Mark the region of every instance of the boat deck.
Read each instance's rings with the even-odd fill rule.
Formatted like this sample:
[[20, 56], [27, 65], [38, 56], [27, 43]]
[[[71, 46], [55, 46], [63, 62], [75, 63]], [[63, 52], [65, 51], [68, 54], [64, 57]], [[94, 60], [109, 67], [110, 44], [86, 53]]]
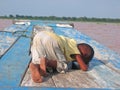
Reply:
[[[56, 27], [54, 23], [46, 23], [35, 21], [30, 23], [32, 24], [30, 25], [13, 25], [6, 29], [5, 28], [5, 32], [0, 32], [1, 33], [7, 37], [11, 37], [11, 36], [15, 39], [11, 42], [12, 44], [10, 45], [5, 47], [4, 45], [6, 44], [2, 43], [0, 49], [2, 46], [2, 53], [0, 57], [0, 87], [17, 87], [21, 88], [28, 87], [40, 87], [53, 88], [51, 87], [58, 88], [101, 88], [112, 89], [116, 89], [120, 88], [120, 55], [99, 43], [86, 35], [78, 31], [73, 28], [70, 28]], [[60, 35], [62, 35], [73, 38], [79, 43], [83, 43], [82, 42], [90, 44], [94, 49], [95, 51], [95, 55], [89, 66], [89, 70], [86, 72], [79, 70], [71, 70], [65, 74], [54, 73], [50, 74], [49, 75], [49, 76], [44, 78], [44, 82], [42, 83], [34, 83], [31, 79], [31, 75], [29, 71], [29, 65], [31, 58], [29, 55], [29, 51], [30, 39], [28, 36], [31, 36], [32, 29], [35, 24], [52, 26], [54, 30], [54, 32]], [[8, 32], [8, 31], [11, 33], [10, 35]], [[16, 29], [17, 31], [17, 32], [15, 31]]]

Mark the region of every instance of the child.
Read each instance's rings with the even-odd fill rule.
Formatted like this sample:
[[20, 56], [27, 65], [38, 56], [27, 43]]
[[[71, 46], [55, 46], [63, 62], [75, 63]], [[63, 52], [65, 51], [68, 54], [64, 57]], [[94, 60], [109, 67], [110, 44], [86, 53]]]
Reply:
[[80, 67], [83, 71], [87, 71], [88, 67], [88, 65], [90, 61], [93, 57], [94, 53], [93, 49], [90, 45], [82, 43], [77, 45], [75, 40], [73, 39], [61, 36], [58, 35], [53, 32], [43, 31], [41, 31], [36, 34], [33, 39], [33, 43], [31, 47], [32, 62], [30, 64], [30, 68], [32, 79], [34, 82], [39, 83], [43, 81], [41, 77], [42, 76], [46, 76], [46, 68], [49, 67], [55, 68], [59, 73], [65, 73], [68, 69], [68, 63], [76, 60], [78, 63]]

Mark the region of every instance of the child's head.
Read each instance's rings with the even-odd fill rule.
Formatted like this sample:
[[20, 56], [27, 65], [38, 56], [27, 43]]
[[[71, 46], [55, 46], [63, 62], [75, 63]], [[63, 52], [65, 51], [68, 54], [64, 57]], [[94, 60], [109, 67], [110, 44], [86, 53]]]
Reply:
[[83, 59], [86, 64], [90, 64], [89, 63], [92, 59], [94, 55], [94, 51], [92, 47], [90, 45], [83, 43], [79, 44], [77, 45], [79, 46], [77, 46], [79, 50], [81, 53], [81, 55]]

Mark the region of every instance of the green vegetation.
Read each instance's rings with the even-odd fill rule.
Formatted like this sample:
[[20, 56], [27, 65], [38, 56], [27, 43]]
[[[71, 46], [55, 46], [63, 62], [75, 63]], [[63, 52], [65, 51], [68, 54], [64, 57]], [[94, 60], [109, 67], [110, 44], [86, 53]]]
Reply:
[[120, 23], [120, 19], [104, 18], [95, 18], [81, 17], [63, 17], [49, 16], [29, 16], [19, 15], [13, 16], [15, 15], [10, 15], [8, 16], [0, 16], [0, 18], [5, 19], [24, 19], [37, 20], [51, 20], [64, 21], [78, 21], [91, 22], [109, 22], [116, 23]]

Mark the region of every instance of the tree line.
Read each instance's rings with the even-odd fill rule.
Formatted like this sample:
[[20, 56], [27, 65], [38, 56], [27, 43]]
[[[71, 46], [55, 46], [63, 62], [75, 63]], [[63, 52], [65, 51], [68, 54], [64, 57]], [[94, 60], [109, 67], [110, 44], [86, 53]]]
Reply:
[[0, 16], [0, 18], [5, 19], [24, 19], [37, 20], [53, 20], [66, 21], [81, 21], [94, 22], [111, 22], [120, 23], [120, 19], [104, 18], [98, 18], [92, 17], [94, 18], [90, 18], [83, 16], [85, 17], [64, 17], [50, 16], [32, 16], [18, 15], [13, 16], [15, 15], [10, 15], [8, 16]]

